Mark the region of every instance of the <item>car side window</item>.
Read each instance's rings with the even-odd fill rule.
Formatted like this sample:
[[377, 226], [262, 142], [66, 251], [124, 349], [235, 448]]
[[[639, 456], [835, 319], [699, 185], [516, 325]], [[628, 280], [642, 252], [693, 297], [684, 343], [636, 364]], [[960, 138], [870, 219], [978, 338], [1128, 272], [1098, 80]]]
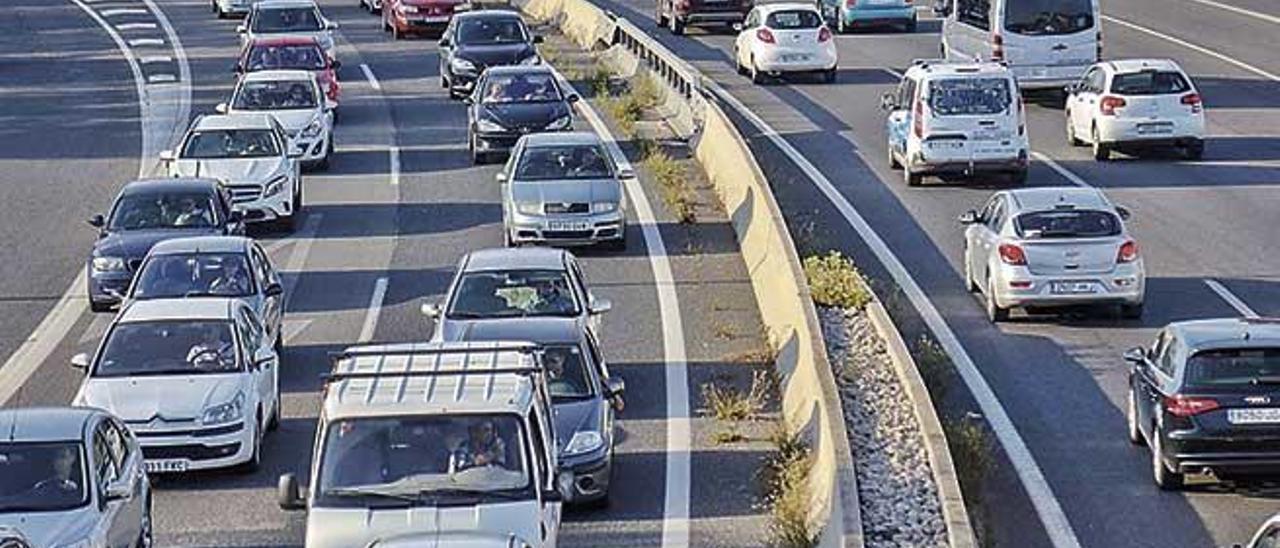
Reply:
[[259, 286], [263, 290], [274, 282], [274, 272], [268, 259], [256, 243], [251, 246], [252, 260], [254, 264], [254, 271], [256, 280]]
[[748, 29], [754, 28], [759, 25], [759, 19], [760, 19], [758, 10], [752, 10], [746, 19], [744, 27]]
[[994, 232], [999, 232], [1003, 223], [1006, 214], [1004, 200], [998, 197], [992, 201], [988, 214], [985, 214], [983, 218], [987, 227]]
[[592, 360], [595, 362], [601, 383], [610, 376], [608, 370], [607, 365], [599, 348], [599, 346], [593, 334], [588, 331], [586, 334], [587, 346]]
[[261, 325], [251, 311], [246, 308], [241, 308], [237, 315], [237, 324], [246, 338], [247, 350], [251, 353], [255, 353], [261, 347], [263, 336], [263, 330]]
[[956, 19], [960, 22], [973, 27], [983, 30], [990, 30], [991, 25], [990, 21], [991, 5], [989, 0], [956, 0], [955, 7]]
[[116, 420], [109, 420], [109, 427], [114, 432], [119, 443], [118, 447], [119, 449], [120, 460], [123, 465], [128, 463], [129, 459], [133, 457], [132, 453], [133, 439], [132, 434], [126, 427]]
[[1173, 375], [1171, 344], [1172, 338], [1167, 331], [1162, 331], [1158, 336], [1152, 348], [1151, 355], [1151, 363], [1154, 369], [1167, 376]]
[[898, 110], [909, 109], [914, 100], [917, 87], [917, 82], [913, 79], [909, 77], [903, 79], [899, 87], [896, 102], [896, 106]]
[[112, 454], [109, 442], [107, 440], [103, 429], [100, 425], [95, 431], [93, 437], [93, 461], [98, 482], [99, 488], [103, 488], [112, 482], [118, 477], [117, 470], [117, 465]]
[[1089, 78], [1087, 86], [1089, 91], [1095, 93], [1103, 93], [1105, 89], [1106, 74], [1103, 70], [1095, 68], [1089, 76]]
[[[586, 283], [585, 277], [576, 261], [571, 261], [570, 264], [571, 275], [574, 279], [574, 282], [580, 295], [585, 300], [589, 299], [589, 292]], [[583, 305], [590, 306], [590, 302], [584, 302]]]
[[1254, 546], [1254, 548], [1280, 548], [1280, 527], [1273, 527], [1262, 535]]
[[123, 468], [127, 455], [126, 444], [119, 431], [115, 429], [109, 420], [105, 420], [99, 425], [98, 430], [102, 435], [106, 444], [114, 470], [114, 474], [118, 477], [123, 476]]

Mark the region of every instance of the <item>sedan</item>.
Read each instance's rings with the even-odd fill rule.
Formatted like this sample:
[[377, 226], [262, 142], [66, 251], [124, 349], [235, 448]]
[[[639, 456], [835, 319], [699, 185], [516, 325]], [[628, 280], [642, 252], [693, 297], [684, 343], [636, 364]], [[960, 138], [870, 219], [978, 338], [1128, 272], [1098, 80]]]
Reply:
[[439, 51], [441, 83], [454, 99], [471, 93], [480, 74], [490, 67], [509, 65], [535, 65], [541, 62], [535, 47], [542, 37], [531, 34], [519, 14], [514, 12], [493, 10], [486, 10], [456, 15], [439, 42]]
[[1161, 330], [1150, 347], [1135, 347], [1123, 356], [1131, 364], [1127, 410], [1128, 439], [1136, 444], [1146, 444], [1150, 449], [1153, 480], [1162, 490], [1182, 487], [1186, 474], [1207, 474], [1221, 478], [1237, 475], [1280, 475], [1280, 321], [1274, 319], [1228, 318], [1175, 322]]
[[997, 192], [980, 212], [968, 211], [959, 219], [965, 227], [964, 263], [966, 284], [970, 291], [983, 293], [987, 316], [993, 322], [1007, 320], [1012, 306], [1032, 309], [1106, 304], [1119, 306], [1124, 318], [1139, 318], [1143, 312], [1145, 288], [1145, 270], [1136, 242], [1128, 233], [1122, 221], [1130, 215], [1126, 209], [1113, 205], [1100, 190], [1075, 187], [1046, 187]]
[[486, 162], [490, 156], [508, 151], [523, 135], [552, 131], [567, 131], [573, 128], [572, 105], [579, 97], [562, 89], [550, 68], [545, 66], [497, 67], [487, 70], [478, 82], [474, 93], [466, 99], [468, 106], [468, 142], [473, 162], [477, 164]]
[[333, 136], [334, 114], [332, 106], [327, 102], [318, 82], [312, 72], [295, 70], [270, 70], [248, 73], [241, 77], [233, 93], [230, 103], [219, 103], [215, 109], [222, 114], [246, 112], [270, 114], [275, 117], [290, 135], [290, 155], [298, 157], [305, 167], [316, 167], [327, 170], [334, 147]]
[[465, 3], [461, 0], [384, 0], [381, 10], [383, 30], [392, 33], [393, 39], [399, 39], [411, 33], [438, 32], [446, 27], [451, 20], [455, 12], [460, 10]]
[[329, 57], [336, 58], [336, 43], [332, 32], [338, 29], [338, 23], [327, 19], [313, 0], [257, 0], [248, 14], [246, 22], [237, 28], [237, 32], [242, 36], [242, 45], [246, 46], [263, 37], [276, 37], [285, 36], [314, 39], [324, 50]]
[[122, 299], [144, 257], [155, 244], [163, 240], [191, 236], [241, 234], [243, 230], [240, 213], [233, 210], [230, 196], [215, 179], [161, 178], [136, 181], [126, 184], [117, 197], [108, 215], [93, 215], [88, 222], [100, 232], [86, 264], [89, 303], [93, 312], [104, 312], [112, 309]]
[[342, 67], [340, 62], [326, 53], [319, 43], [312, 37], [270, 37], [256, 39], [243, 49], [233, 69], [236, 74], [241, 74], [266, 70], [305, 70], [313, 73], [324, 92], [330, 108], [336, 108], [340, 100], [341, 88], [336, 72]]
[[622, 180], [635, 177], [632, 172], [618, 167], [598, 136], [587, 132], [529, 134], [518, 142], [506, 167], [496, 178], [502, 183], [504, 234], [508, 246], [528, 244], [588, 245], [605, 244], [616, 250], [626, 249], [625, 197]]
[[1079, 82], [1067, 87], [1066, 114], [1066, 135], [1071, 144], [1078, 146], [1090, 144], [1096, 161], [1109, 160], [1112, 151], [1128, 147], [1171, 147], [1180, 150], [1185, 158], [1195, 160], [1202, 158], [1204, 147], [1205, 115], [1201, 97], [1189, 76], [1174, 61], [1159, 59], [1108, 61], [1099, 63], [1089, 68]]
[[42, 547], [151, 546], [153, 540], [152, 489], [143, 465], [143, 456], [136, 439], [119, 419], [99, 409], [80, 407], [41, 407], [0, 409], [0, 490], [0, 547]]
[[765, 83], [769, 77], [779, 77], [785, 74], [811, 73], [821, 75], [824, 82], [834, 82], [837, 74], [837, 51], [832, 32], [813, 3], [774, 3], [755, 6], [741, 24], [733, 25], [738, 33], [734, 43], [734, 57], [739, 74], [749, 75], [755, 84]]

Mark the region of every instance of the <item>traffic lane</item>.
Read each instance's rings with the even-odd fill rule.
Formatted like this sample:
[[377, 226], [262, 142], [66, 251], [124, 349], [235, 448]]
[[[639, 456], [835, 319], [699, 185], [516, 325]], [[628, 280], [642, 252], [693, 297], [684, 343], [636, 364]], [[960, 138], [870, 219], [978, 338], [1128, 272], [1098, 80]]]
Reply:
[[[1192, 1], [1168, 2], [1157, 0], [1132, 0], [1125, 2], [1110, 2], [1103, 5], [1104, 20], [1108, 16], [1147, 28], [1220, 53], [1228, 57], [1247, 63], [1274, 74], [1280, 74], [1280, 60], [1275, 53], [1280, 47], [1280, 23], [1261, 19]], [[1104, 28], [1104, 39], [1108, 40], [1106, 54], [1111, 57], [1109, 40], [1112, 24]], [[1272, 1], [1271, 10], [1276, 6]]]
[[138, 174], [138, 158], [141, 145], [138, 99], [133, 74], [111, 38], [92, 19], [72, 3], [51, 3], [33, 0], [6, 2], [6, 17], [0, 17], [0, 55], [6, 76], [0, 82], [0, 199], [0, 239], [9, 243], [0, 271], [0, 363], [7, 360], [59, 300], [81, 269], [97, 232], [83, 223], [90, 215], [105, 211], [121, 185]]

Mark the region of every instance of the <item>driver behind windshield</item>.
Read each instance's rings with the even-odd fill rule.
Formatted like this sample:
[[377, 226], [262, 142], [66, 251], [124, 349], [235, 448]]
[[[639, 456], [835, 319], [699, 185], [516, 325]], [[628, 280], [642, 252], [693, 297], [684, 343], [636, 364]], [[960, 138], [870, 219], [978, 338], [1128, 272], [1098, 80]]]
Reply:
[[534, 312], [538, 314], [550, 314], [555, 315], [572, 314], [575, 309], [574, 302], [567, 289], [563, 285], [562, 280], [550, 279], [544, 279], [537, 282], [537, 292], [538, 298], [534, 305]]
[[190, 347], [185, 360], [198, 369], [220, 369], [225, 364], [234, 364], [234, 345], [228, 336], [228, 331], [223, 325], [216, 323], [209, 324], [195, 327], [200, 330], [200, 340]]
[[82, 490], [79, 482], [80, 476], [78, 452], [76, 448], [70, 445], [57, 448], [51, 464], [52, 472], [49, 476], [35, 484], [30, 491], [33, 497], [54, 506], [60, 506], [74, 504], [82, 499]]
[[239, 260], [228, 260], [220, 262], [221, 270], [221, 275], [213, 279], [208, 286], [208, 293], [214, 295], [237, 296], [245, 295], [250, 292], [249, 277]]
[[451, 459], [450, 468], [451, 473], [475, 467], [491, 466], [506, 467], [506, 451], [505, 442], [498, 434], [493, 421], [486, 419], [479, 419], [468, 428], [468, 436], [455, 451]]

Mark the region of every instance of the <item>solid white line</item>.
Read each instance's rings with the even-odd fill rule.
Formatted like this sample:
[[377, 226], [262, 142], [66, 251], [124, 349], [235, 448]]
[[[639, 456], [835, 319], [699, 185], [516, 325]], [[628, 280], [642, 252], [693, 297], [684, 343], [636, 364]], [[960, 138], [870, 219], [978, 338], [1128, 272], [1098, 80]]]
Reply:
[[1103, 19], [1162, 39], [1223, 61], [1273, 81], [1280, 81], [1280, 76], [1274, 74], [1229, 56], [1160, 32], [1123, 20], [1103, 14]]
[[156, 38], [140, 38], [136, 39], [128, 40], [128, 44], [132, 47], [149, 46], [159, 46], [164, 45], [164, 41]]
[[370, 68], [367, 64], [362, 63], [360, 67], [363, 73], [364, 73], [372, 88], [376, 90], [381, 91], [381, 87], [378, 81]]
[[737, 111], [754, 125], [798, 167], [805, 173], [855, 230], [893, 277], [952, 360], [1001, 444], [1028, 496], [1052, 544], [1057, 548], [1080, 548], [1079, 541], [1043, 472], [1008, 414], [974, 362], [931, 300], [892, 250], [853, 206], [818, 169], [766, 122], [737, 99], [720, 88], [719, 92]]
[[391, 146], [389, 149], [389, 167], [390, 185], [399, 185], [401, 172], [400, 153], [399, 148], [395, 146]]
[[119, 15], [144, 15], [148, 13], [147, 9], [139, 8], [114, 8], [110, 9], [105, 9], [100, 12], [103, 17], [111, 17]]
[[62, 297], [41, 322], [11, 355], [0, 370], [0, 404], [9, 405], [9, 399], [14, 396], [69, 333], [78, 320], [87, 310], [87, 301], [85, 295], [87, 281], [85, 271], [82, 267], [80, 272]]
[[117, 30], [153, 30], [157, 28], [157, 25], [153, 23], [143, 22], [138, 22], [136, 23], [128, 23], [116, 25]]
[[[634, 207], [644, 238], [657, 294], [663, 336], [667, 435], [662, 548], [687, 548], [689, 544], [691, 437], [686, 349], [679, 303], [667, 251], [651, 205], [638, 179], [632, 178], [623, 182]], [[600, 135], [619, 168], [630, 169], [630, 165], [611, 132], [587, 101], [578, 101], [578, 107], [596, 133]], [[557, 70], [556, 77], [567, 90], [574, 88]]]
[[1280, 24], [1280, 17], [1275, 16], [1231, 5], [1225, 4], [1211, 0], [1190, 0], [1198, 3], [1209, 6], [1233, 12], [1242, 15], [1258, 19], [1267, 22], [1275, 24]]
[[388, 284], [388, 277], [379, 277], [376, 281], [369, 305], [359, 338], [357, 343], [366, 343], [372, 340], [374, 335], [387, 290]]
[[1059, 164], [1051, 158], [1046, 155], [1036, 151], [1032, 151], [1032, 157], [1039, 161], [1044, 163], [1049, 167], [1072, 183], [1078, 186], [1092, 189], [1092, 185], [1088, 184], [1085, 180]]
[[1203, 279], [1205, 284], [1220, 297], [1243, 316], [1247, 318], [1256, 318], [1260, 316], [1240, 299], [1219, 282], [1213, 279]]

